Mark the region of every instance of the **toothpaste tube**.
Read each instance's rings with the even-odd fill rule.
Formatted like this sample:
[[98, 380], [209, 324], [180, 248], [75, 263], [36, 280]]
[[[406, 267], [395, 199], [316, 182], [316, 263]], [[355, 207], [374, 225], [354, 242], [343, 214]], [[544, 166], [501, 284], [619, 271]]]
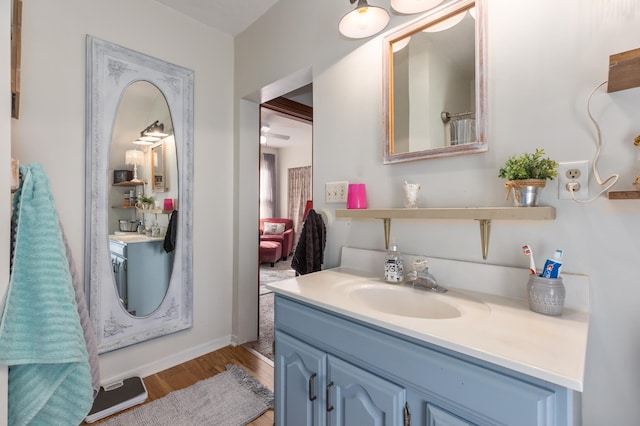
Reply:
[[542, 274], [539, 276], [546, 278], [559, 278], [561, 268], [563, 264], [561, 260], [563, 255], [563, 249], [557, 249], [554, 255], [554, 259], [547, 259], [543, 268]]

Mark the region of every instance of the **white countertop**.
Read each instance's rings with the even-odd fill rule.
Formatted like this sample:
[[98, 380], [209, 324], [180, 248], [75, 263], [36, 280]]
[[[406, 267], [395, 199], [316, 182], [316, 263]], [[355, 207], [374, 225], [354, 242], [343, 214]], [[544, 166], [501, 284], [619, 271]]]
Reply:
[[582, 393], [589, 318], [589, 313], [566, 308], [561, 316], [547, 316], [530, 311], [526, 300], [460, 289], [444, 284], [450, 290], [442, 295], [428, 291], [405, 288], [417, 299], [423, 297], [434, 297], [456, 307], [461, 313], [459, 317], [442, 319], [425, 319], [387, 313], [363, 304], [353, 297], [355, 288], [359, 291], [382, 286], [399, 287], [394, 284], [387, 284], [373, 274], [343, 267], [323, 271], [273, 283], [267, 284], [274, 292], [362, 321], [534, 377], [554, 383]]
[[140, 234], [134, 233], [127, 234], [109, 235], [109, 239], [113, 241], [119, 242], [123, 244], [140, 243], [164, 241], [164, 237], [152, 237]]

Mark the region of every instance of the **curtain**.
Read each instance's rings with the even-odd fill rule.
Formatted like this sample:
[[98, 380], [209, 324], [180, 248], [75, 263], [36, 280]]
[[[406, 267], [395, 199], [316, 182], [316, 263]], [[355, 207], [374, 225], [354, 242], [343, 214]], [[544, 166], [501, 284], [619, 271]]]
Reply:
[[304, 211], [307, 200], [311, 200], [311, 166], [292, 168], [288, 169], [288, 218], [292, 219], [294, 223], [294, 242], [293, 247], [296, 247], [302, 227]]
[[276, 202], [276, 183], [275, 154], [263, 153], [262, 156], [262, 160], [260, 163], [260, 218], [272, 218], [277, 217]]

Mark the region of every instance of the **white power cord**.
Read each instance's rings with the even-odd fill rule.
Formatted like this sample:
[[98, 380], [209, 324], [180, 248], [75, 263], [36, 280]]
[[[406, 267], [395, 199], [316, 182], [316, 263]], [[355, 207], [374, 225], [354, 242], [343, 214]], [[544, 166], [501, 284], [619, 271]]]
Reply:
[[588, 116], [595, 128], [596, 132], [596, 152], [592, 164], [593, 173], [597, 183], [601, 186], [606, 185], [611, 180], [610, 184], [603, 189], [591, 199], [585, 200], [580, 200], [576, 199], [574, 194], [577, 183], [573, 182], [568, 184], [567, 188], [573, 201], [581, 203], [588, 203], [593, 201], [616, 184], [619, 178], [619, 174], [614, 174], [610, 176], [603, 181], [600, 177], [597, 167], [597, 163], [601, 150], [602, 144], [601, 131], [598, 124], [591, 113], [590, 106], [591, 98], [597, 90], [609, 81], [605, 81], [593, 89], [588, 98], [586, 106]]

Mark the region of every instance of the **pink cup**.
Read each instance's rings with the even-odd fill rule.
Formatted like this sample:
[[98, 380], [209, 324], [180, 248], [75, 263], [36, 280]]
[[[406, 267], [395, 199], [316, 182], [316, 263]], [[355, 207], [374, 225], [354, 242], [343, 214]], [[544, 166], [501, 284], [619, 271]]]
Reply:
[[164, 210], [173, 210], [173, 199], [169, 198], [165, 198], [164, 201]]
[[365, 184], [348, 184], [347, 205], [347, 209], [367, 209], [366, 188]]

